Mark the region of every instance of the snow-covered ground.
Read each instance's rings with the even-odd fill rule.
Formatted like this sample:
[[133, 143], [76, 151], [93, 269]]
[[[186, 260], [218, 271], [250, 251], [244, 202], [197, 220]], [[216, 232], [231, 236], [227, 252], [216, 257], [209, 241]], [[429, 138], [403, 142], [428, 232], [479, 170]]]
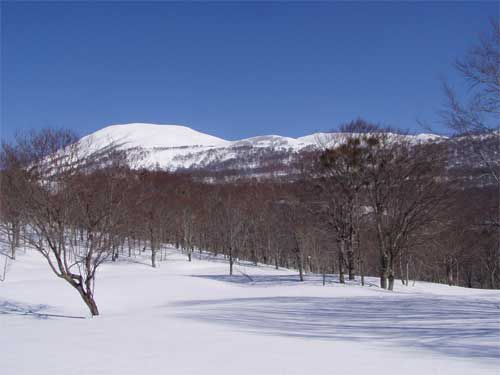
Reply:
[[[309, 276], [305, 283], [299, 283], [295, 272], [262, 266], [238, 265], [234, 277], [227, 276], [228, 266], [222, 259], [196, 258], [189, 264], [185, 256], [169, 248], [167, 258], [156, 270], [151, 268], [144, 257], [134, 257], [103, 265], [97, 277], [96, 294], [101, 316], [91, 319], [75, 290], [51, 274], [41, 257], [32, 251], [20, 252], [17, 261], [9, 263], [6, 280], [0, 283], [0, 374], [66, 374], [218, 374], [258, 375], [327, 374], [498, 374], [500, 370], [500, 291], [474, 290], [419, 282], [413, 287], [398, 285], [395, 293], [376, 288], [376, 279], [368, 279], [372, 286], [340, 285], [331, 277], [324, 288], [319, 277]], [[5, 258], [0, 255], [0, 275]]]

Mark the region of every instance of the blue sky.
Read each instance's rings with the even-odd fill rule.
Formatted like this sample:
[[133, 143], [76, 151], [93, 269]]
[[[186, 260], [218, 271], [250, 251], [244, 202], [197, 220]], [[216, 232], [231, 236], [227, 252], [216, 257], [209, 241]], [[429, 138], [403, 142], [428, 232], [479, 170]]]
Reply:
[[1, 2], [1, 130], [3, 138], [10, 139], [16, 131], [44, 127], [66, 127], [84, 135], [110, 124], [137, 122], [184, 124], [204, 132], [230, 139], [266, 134], [297, 136], [334, 128], [341, 123], [358, 117], [418, 132], [417, 118], [433, 124], [438, 132], [445, 130], [435, 123], [437, 111], [443, 101], [439, 80], [443, 75], [458, 85], [451, 66], [454, 59], [462, 55], [488, 26], [488, 19], [498, 15], [498, 2], [440, 3], [239, 3], [98, 2]]

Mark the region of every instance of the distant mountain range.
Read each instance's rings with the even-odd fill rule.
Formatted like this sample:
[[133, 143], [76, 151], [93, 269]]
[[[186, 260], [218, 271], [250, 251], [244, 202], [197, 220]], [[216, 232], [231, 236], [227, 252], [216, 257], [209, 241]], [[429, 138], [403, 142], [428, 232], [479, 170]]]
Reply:
[[[332, 147], [340, 143], [346, 138], [346, 133], [317, 133], [297, 138], [286, 137], [277, 135], [267, 135], [232, 141], [199, 132], [188, 127], [179, 125], [164, 125], [140, 123], [125, 124], [109, 126], [82, 138], [80, 142], [89, 142], [93, 149], [103, 148], [114, 143], [121, 149], [130, 151], [130, 154], [140, 155], [134, 163], [134, 167], [141, 168], [169, 170], [170, 171], [189, 170], [224, 171], [233, 170], [239, 173], [249, 172], [253, 174], [274, 172], [283, 174], [283, 170], [299, 153], [325, 147]], [[433, 134], [404, 135], [403, 137], [415, 143], [434, 141], [446, 138]]]

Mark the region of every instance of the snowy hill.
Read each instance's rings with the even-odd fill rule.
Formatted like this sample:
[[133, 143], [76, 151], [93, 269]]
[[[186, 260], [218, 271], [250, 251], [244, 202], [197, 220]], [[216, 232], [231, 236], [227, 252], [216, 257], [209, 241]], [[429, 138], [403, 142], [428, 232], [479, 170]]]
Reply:
[[[295, 271], [239, 263], [234, 277], [227, 276], [228, 264], [222, 259], [203, 254], [188, 262], [186, 256], [172, 248], [163, 248], [159, 269], [148, 266], [147, 253], [140, 252], [103, 265], [97, 277], [96, 296], [102, 315], [89, 319], [86, 308], [75, 290], [52, 274], [43, 258], [34, 251], [19, 252], [17, 261], [9, 261], [5, 281], [0, 283], [0, 338], [1, 374], [23, 374], [55, 375], [62, 374], [124, 375], [128, 374], [223, 375], [290, 375], [373, 374], [402, 373], [406, 375], [437, 374], [446, 375], [497, 374], [500, 367], [500, 291], [469, 289], [417, 282], [415, 286], [404, 287], [399, 282], [394, 293], [376, 287], [376, 280], [368, 278], [369, 286], [362, 287], [356, 282], [341, 286], [334, 275], [329, 275], [326, 286], [322, 286], [320, 277], [309, 274], [301, 284]], [[0, 255], [0, 268], [6, 259]]]
[[222, 147], [227, 146], [230, 142], [219, 138], [196, 131], [188, 127], [179, 125], [162, 125], [138, 123], [131, 123], [133, 124], [115, 125], [106, 127], [84, 138], [85, 140], [90, 138], [99, 145], [104, 146], [111, 142], [115, 142], [121, 144], [125, 147], [130, 148], [139, 147], [148, 149], [190, 146], [217, 146]]
[[[117, 144], [123, 149], [134, 150], [141, 154], [141, 159], [136, 166], [150, 168], [158, 167], [167, 170], [190, 169], [204, 169], [219, 170], [223, 169], [252, 170], [262, 169], [271, 164], [287, 165], [296, 153], [320, 147], [331, 147], [340, 143], [346, 136], [342, 133], [317, 133], [298, 138], [294, 138], [275, 135], [260, 136], [234, 141], [230, 141], [196, 131], [188, 127], [177, 125], [163, 125], [135, 123], [109, 126], [83, 138], [81, 142], [90, 142], [93, 148], [101, 148], [113, 143]], [[414, 136], [404, 136], [415, 142], [433, 141], [441, 137], [434, 135], [423, 134]]]

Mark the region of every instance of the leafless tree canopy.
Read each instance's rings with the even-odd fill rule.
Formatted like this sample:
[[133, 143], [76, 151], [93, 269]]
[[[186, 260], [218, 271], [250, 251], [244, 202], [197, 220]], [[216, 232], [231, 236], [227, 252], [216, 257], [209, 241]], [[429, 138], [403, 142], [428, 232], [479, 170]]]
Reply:
[[381, 287], [392, 289], [398, 277], [406, 286], [413, 280], [426, 280], [473, 287], [496, 288], [500, 286], [497, 230], [495, 226], [498, 198], [494, 184], [485, 183], [481, 176], [481, 168], [453, 164], [456, 142], [428, 144], [411, 143], [403, 136], [395, 136], [394, 132], [362, 121], [348, 124], [344, 143], [313, 153], [303, 154], [300, 178], [238, 179], [205, 180], [204, 175], [130, 169], [123, 154], [114, 148], [91, 153], [89, 147], [76, 146], [75, 137], [64, 131], [42, 131], [1, 147], [1, 228], [11, 243], [11, 257], [20, 243], [30, 245], [42, 254], [51, 270], [79, 293], [93, 315], [99, 314], [94, 295], [96, 274], [101, 263], [149, 252], [152, 268], [162, 261], [164, 244], [173, 244], [186, 253], [186, 260], [194, 261], [197, 252], [206, 251], [227, 257], [229, 275], [241, 272], [237, 264], [243, 260], [297, 269], [299, 282], [310, 272], [323, 274], [325, 283], [336, 273], [341, 283], [358, 278], [364, 284], [365, 275], [379, 275]]
[[45, 130], [18, 139], [14, 145], [3, 144], [1, 157], [2, 165], [2, 208], [4, 227], [10, 228], [15, 235], [14, 246], [18, 245], [20, 237], [44, 256], [51, 270], [77, 290], [93, 315], [98, 315], [97, 306], [93, 297], [95, 276], [98, 266], [107, 260], [124, 222], [123, 208], [127, 191], [124, 176], [128, 169], [122, 165], [119, 153], [111, 149], [94, 153], [87, 153], [87, 145], [78, 144], [76, 136], [66, 131]]

